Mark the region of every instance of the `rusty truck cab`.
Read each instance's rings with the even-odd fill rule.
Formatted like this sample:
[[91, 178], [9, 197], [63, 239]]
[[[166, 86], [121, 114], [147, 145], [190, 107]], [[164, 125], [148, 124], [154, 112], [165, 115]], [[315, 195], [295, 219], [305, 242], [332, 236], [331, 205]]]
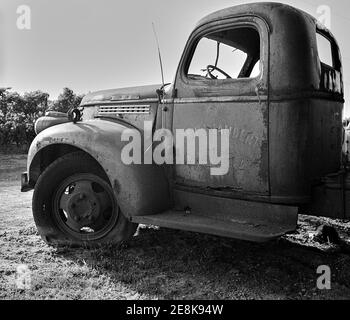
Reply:
[[[230, 165], [228, 174], [221, 176], [211, 175], [209, 166], [193, 165], [174, 165], [174, 196], [176, 209], [190, 208], [195, 213], [220, 220], [236, 221], [241, 225], [275, 225], [276, 229], [264, 230], [265, 236], [286, 232], [295, 228], [298, 209], [309, 208], [306, 213], [321, 214], [311, 210], [310, 205], [318, 200], [314, 198], [314, 188], [321, 185], [325, 176], [340, 171], [342, 155], [342, 133], [343, 91], [341, 58], [336, 40], [329, 31], [308, 14], [286, 5], [275, 3], [262, 3], [237, 6], [216, 12], [201, 20], [189, 38], [180, 62], [172, 88], [173, 98], [167, 101], [169, 108], [160, 107], [159, 112], [164, 113], [167, 120], [167, 127], [173, 130], [193, 128], [230, 129]], [[237, 60], [225, 65], [228, 69], [222, 68], [220, 63], [227, 58], [223, 46], [232, 51], [238, 51]], [[208, 59], [200, 70], [201, 59], [197, 59], [198, 52]], [[253, 228], [248, 233], [251, 240], [258, 232]], [[338, 217], [345, 218], [340, 209]], [[242, 238], [244, 232], [239, 232], [238, 237]]]
[[[173, 108], [173, 128], [199, 128], [205, 125], [212, 128], [231, 128], [230, 158], [231, 162], [230, 174], [222, 178], [207, 175], [206, 168], [196, 167], [186, 169], [176, 168], [178, 181], [206, 188], [223, 189], [228, 187], [240, 197], [275, 203], [297, 205], [310, 201], [312, 184], [326, 175], [338, 171], [341, 164], [342, 130], [343, 93], [341, 60], [337, 43], [329, 31], [319, 25], [315, 19], [309, 15], [286, 5], [276, 4], [250, 4], [219, 11], [203, 19], [191, 35], [180, 63], [175, 82], [176, 97]], [[232, 48], [254, 54], [259, 56], [248, 56], [236, 78], [228, 79], [206, 79], [189, 74], [188, 70], [197, 45], [206, 36], [215, 41], [231, 44]], [[330, 61], [320, 61], [319, 49], [328, 49], [332, 56]], [[249, 77], [252, 65], [260, 60], [259, 76]], [[244, 74], [246, 68], [249, 72]]]

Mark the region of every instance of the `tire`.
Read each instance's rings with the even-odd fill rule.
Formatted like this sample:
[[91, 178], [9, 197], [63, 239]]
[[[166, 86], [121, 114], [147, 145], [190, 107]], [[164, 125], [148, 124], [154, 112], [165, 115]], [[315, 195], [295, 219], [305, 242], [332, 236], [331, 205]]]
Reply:
[[58, 159], [48, 166], [39, 178], [34, 189], [32, 208], [35, 222], [39, 233], [45, 242], [54, 246], [95, 247], [107, 245], [118, 245], [132, 237], [136, 231], [137, 225], [127, 220], [120, 210], [106, 174], [94, 160], [82, 152], [74, 152]]

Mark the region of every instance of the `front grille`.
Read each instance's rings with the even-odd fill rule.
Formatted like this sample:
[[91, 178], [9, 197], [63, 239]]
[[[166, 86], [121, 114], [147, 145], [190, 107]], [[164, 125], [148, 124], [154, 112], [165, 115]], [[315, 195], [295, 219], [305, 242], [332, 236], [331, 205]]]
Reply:
[[110, 106], [100, 106], [99, 109], [99, 115], [110, 115], [117, 114], [115, 115], [122, 114], [150, 114], [150, 105], [124, 105], [112, 106], [108, 105]]

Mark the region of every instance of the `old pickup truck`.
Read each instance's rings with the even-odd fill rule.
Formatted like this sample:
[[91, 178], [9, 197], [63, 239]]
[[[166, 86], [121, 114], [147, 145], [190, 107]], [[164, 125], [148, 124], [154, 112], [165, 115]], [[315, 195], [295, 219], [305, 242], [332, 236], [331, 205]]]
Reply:
[[[76, 245], [91, 246], [120, 243], [133, 235], [139, 223], [260, 242], [277, 238], [296, 229], [299, 214], [304, 214], [342, 219], [350, 219], [349, 184], [342, 120], [344, 101], [341, 57], [337, 42], [329, 30], [308, 14], [295, 8], [280, 3], [252, 3], [228, 8], [208, 15], [199, 22], [189, 37], [172, 83], [102, 91], [86, 95], [79, 107], [63, 115], [50, 112], [36, 123], [37, 135], [29, 150], [27, 172], [22, 175], [22, 191], [33, 190], [33, 214], [39, 233], [46, 242], [53, 245]], [[153, 159], [145, 161], [146, 153], [155, 149], [166, 139], [155, 141], [151, 135], [159, 130], [176, 135], [176, 131], [201, 129], [200, 134], [187, 135], [187, 150], [180, 150], [179, 146], [163, 149], [165, 153], [171, 151], [174, 160], [181, 152], [185, 159], [191, 153], [190, 161], [161, 164]], [[213, 164], [203, 162], [200, 153], [192, 154], [205, 132], [228, 133], [224, 147], [215, 151], [227, 155], [227, 164], [221, 174], [213, 173]], [[125, 131], [136, 139], [136, 132], [141, 136], [141, 163], [124, 161], [122, 155], [131, 140], [125, 139]], [[211, 152], [212, 146], [208, 143], [204, 151]], [[220, 134], [210, 141], [215, 144]]]

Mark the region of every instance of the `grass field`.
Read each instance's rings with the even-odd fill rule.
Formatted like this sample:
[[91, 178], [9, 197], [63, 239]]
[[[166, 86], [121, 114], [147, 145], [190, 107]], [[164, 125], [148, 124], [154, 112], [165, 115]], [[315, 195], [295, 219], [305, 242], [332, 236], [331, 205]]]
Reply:
[[[119, 248], [108, 248], [96, 250], [72, 249], [57, 249], [47, 246], [38, 235], [32, 218], [31, 207], [32, 192], [20, 193], [20, 173], [25, 170], [25, 155], [0, 155], [0, 299], [350, 299], [350, 267], [349, 242], [344, 242], [342, 247], [316, 243], [313, 237], [318, 226], [323, 223], [330, 223], [336, 226], [344, 240], [350, 240], [350, 223], [300, 216], [298, 231], [279, 240], [265, 244], [256, 244], [211, 236], [147, 226], [141, 226], [131, 241]], [[316, 286], [317, 277], [316, 270], [319, 265], [328, 265], [332, 272], [332, 290], [319, 291]], [[16, 288], [16, 270], [19, 265], [26, 265], [31, 273], [31, 288], [26, 290]]]

